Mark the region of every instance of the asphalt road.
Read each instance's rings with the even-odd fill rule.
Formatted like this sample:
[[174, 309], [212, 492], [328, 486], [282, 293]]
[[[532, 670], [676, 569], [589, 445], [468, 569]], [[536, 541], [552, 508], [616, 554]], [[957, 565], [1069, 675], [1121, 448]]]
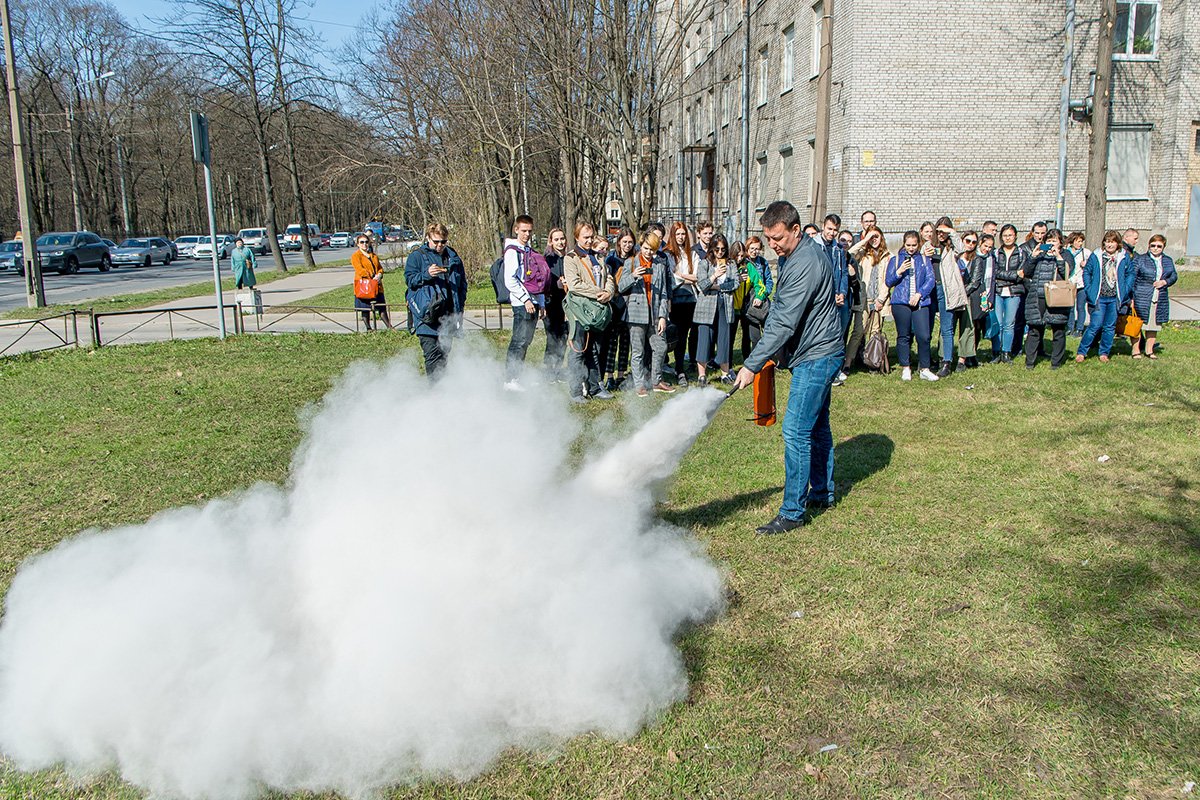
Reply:
[[[73, 303], [84, 304], [91, 299], [113, 295], [152, 290], [212, 280], [211, 260], [196, 260], [184, 258], [167, 265], [155, 264], [148, 268], [123, 266], [106, 273], [86, 268], [73, 275], [60, 275], [53, 271], [43, 275], [47, 304]], [[14, 270], [0, 270], [0, 312], [27, 306], [24, 278]], [[316, 264], [348, 259], [352, 248], [323, 248], [313, 253]], [[285, 261], [290, 267], [304, 262], [300, 252], [286, 254]], [[270, 255], [259, 258], [259, 272], [274, 270]], [[230, 276], [230, 260], [226, 258], [220, 262], [222, 278]]]

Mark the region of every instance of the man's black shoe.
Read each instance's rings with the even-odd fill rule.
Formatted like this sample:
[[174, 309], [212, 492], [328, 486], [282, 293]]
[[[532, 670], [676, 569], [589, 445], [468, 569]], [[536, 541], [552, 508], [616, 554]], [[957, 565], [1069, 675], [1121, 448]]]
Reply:
[[944, 378], [948, 377], [951, 373], [951, 362], [947, 361], [943, 361], [941, 368], [937, 374], [938, 378]]
[[806, 508], [821, 509], [829, 509], [833, 507], [834, 503], [830, 501], [810, 498], [806, 503]]
[[778, 515], [766, 524], [755, 529], [757, 534], [770, 535], [784, 533], [801, 527], [805, 525], [805, 520], [792, 520]]

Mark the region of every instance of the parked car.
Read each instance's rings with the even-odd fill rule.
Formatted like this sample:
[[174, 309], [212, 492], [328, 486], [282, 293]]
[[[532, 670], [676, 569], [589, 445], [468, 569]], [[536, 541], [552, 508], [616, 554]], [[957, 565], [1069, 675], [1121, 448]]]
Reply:
[[173, 257], [172, 244], [163, 238], [155, 237], [126, 239], [111, 251], [111, 256], [114, 266], [129, 265], [149, 267], [155, 261], [160, 261], [164, 265], [169, 264]]
[[334, 232], [330, 238], [330, 246], [339, 248], [350, 246], [351, 241], [349, 232]]
[[[234, 246], [234, 237], [228, 234], [222, 235], [217, 235], [217, 243], [218, 259], [224, 259], [229, 257]], [[211, 258], [213, 249], [208, 236], [201, 236], [191, 255], [195, 259]]]
[[265, 255], [269, 247], [269, 242], [267, 241], [265, 228], [247, 228], [239, 231], [236, 238], [242, 238], [245, 245], [258, 255]]
[[101, 238], [101, 241], [109, 248], [110, 256], [112, 252], [118, 245], [112, 240], [105, 238]]
[[[301, 238], [303, 229], [299, 223], [288, 226], [285, 230], [284, 235], [284, 241], [289, 245], [286, 249], [295, 250], [301, 250]], [[308, 223], [308, 235], [310, 248], [316, 250], [320, 249], [321, 245], [321, 233], [318, 225], [314, 223]]]
[[193, 257], [193, 252], [201, 237], [197, 235], [185, 235], [175, 239], [173, 243], [176, 248], [176, 257]]
[[55, 269], [61, 274], [75, 274], [82, 267], [96, 267], [103, 272], [109, 271], [112, 266], [109, 249], [97, 235], [87, 231], [47, 233], [39, 237], [36, 244], [42, 265], [45, 269]]
[[23, 251], [22, 242], [17, 240], [11, 240], [0, 243], [0, 270], [10, 269], [16, 269], [23, 275], [22, 259]]
[[330, 246], [331, 236], [327, 233], [321, 233], [319, 239], [320, 237], [321, 246], [326, 247]]

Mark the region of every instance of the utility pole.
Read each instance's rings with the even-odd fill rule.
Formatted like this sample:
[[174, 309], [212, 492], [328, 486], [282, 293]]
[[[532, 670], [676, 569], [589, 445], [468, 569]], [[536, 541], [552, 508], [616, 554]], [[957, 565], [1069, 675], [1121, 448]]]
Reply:
[[211, 154], [209, 140], [208, 120], [201, 112], [191, 111], [191, 120], [194, 160], [203, 165], [207, 198], [207, 206], [212, 254], [212, 258], [219, 336], [222, 340], [226, 338], [223, 297], [219, 264], [219, 244], [216, 237], [215, 215], [211, 171]]
[[1105, 225], [1108, 140], [1108, 126], [1111, 102], [1112, 57], [1116, 11], [1116, 0], [1102, 0], [1097, 51], [1097, 61], [1090, 143], [1085, 213], [1085, 243], [1093, 249], [1100, 249]]
[[751, 39], [750, 18], [750, 0], [743, 0], [743, 27], [744, 31], [742, 62], [742, 113], [741, 136], [742, 141], [741, 166], [742, 176], [740, 212], [741, 219], [740, 232], [741, 241], [745, 242], [749, 239], [750, 193], [750, 107], [749, 92], [750, 70], [749, 64]]
[[24, 269], [28, 308], [45, 307], [46, 301], [36, 242], [37, 235], [32, 216], [32, 203], [29, 187], [28, 163], [26, 158], [28, 146], [17, 79], [8, 5], [7, 0], [0, 0], [0, 21], [2, 25], [9, 94], [9, 103], [14, 154], [15, 178], [22, 238], [22, 258]]
[[1059, 162], [1058, 183], [1058, 197], [1056, 209], [1056, 228], [1062, 230], [1064, 222], [1067, 167], [1067, 140], [1070, 109], [1070, 95], [1073, 71], [1073, 54], [1075, 19], [1075, 0], [1068, 0], [1067, 6], [1065, 54], [1060, 101]]
[[820, 226], [826, 213], [830, 117], [832, 48], [833, 0], [824, 0], [822, 21], [816, 106], [816, 123], [814, 139], [814, 169], [817, 173], [813, 182], [811, 204], [813, 209], [812, 222]]
[[78, 176], [78, 162], [73, 112], [74, 106], [73, 100], [68, 97], [68, 106], [66, 116], [68, 130], [70, 158], [69, 165], [75, 226], [75, 230], [79, 231], [84, 230], [82, 215], [82, 207]]
[[125, 178], [125, 169], [123, 155], [123, 150], [121, 137], [118, 134], [115, 139], [119, 178], [119, 184], [121, 193], [122, 209], [125, 235], [128, 237], [132, 235], [128, 197]]

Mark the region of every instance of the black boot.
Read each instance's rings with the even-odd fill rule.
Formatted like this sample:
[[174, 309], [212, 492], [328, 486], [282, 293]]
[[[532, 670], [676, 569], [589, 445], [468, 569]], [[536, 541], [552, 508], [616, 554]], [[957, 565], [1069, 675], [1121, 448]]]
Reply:
[[937, 374], [939, 378], [944, 378], [948, 377], [951, 373], [951, 361], [943, 361], [941, 368]]

